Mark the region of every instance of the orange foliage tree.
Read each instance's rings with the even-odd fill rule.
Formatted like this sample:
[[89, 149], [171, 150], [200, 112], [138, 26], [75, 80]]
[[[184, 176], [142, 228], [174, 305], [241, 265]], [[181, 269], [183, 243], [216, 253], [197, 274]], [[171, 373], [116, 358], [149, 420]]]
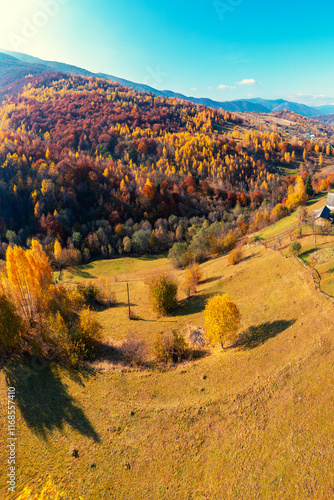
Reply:
[[28, 323], [32, 323], [39, 306], [44, 295], [50, 286], [52, 281], [52, 268], [50, 262], [41, 245], [37, 240], [32, 240], [31, 247], [28, 251], [18, 246], [13, 247], [9, 246], [6, 253], [6, 276], [2, 276], [3, 287], [16, 306], [20, 314]]

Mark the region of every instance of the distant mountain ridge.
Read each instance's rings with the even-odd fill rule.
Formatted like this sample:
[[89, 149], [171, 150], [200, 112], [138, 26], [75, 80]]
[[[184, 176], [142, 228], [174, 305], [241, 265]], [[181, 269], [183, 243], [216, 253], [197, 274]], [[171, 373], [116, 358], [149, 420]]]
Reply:
[[7, 54], [0, 53], [0, 89], [5, 88], [13, 84], [18, 80], [22, 79], [29, 74], [38, 74], [44, 72], [49, 71], [49, 68], [45, 65], [38, 63], [32, 64], [21, 61]]
[[321, 115], [314, 117], [317, 120], [326, 124], [334, 124], [334, 114], [327, 114], [325, 115]]
[[0, 49], [0, 90], [6, 88], [17, 80], [23, 78], [29, 74], [37, 74], [52, 70], [89, 77], [104, 78], [132, 88], [137, 91], [151, 92], [155, 95], [161, 95], [167, 97], [172, 97], [189, 101], [198, 104], [214, 108], [222, 108], [225, 110], [235, 112], [249, 112], [270, 113], [284, 110], [291, 111], [306, 117], [315, 117], [334, 113], [334, 105], [312, 107], [302, 104], [281, 99], [273, 100], [269, 100], [260, 98], [246, 99], [242, 99], [231, 101], [216, 101], [205, 97], [199, 98], [188, 96], [168, 90], [158, 90], [148, 85], [137, 83], [108, 74], [104, 73], [94, 73], [79, 67], [54, 61], [47, 61], [21, 53]]

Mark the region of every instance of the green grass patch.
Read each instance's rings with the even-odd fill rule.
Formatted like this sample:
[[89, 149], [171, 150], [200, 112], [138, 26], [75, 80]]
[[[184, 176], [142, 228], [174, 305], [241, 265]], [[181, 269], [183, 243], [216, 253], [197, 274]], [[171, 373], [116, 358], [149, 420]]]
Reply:
[[149, 269], [153, 269], [169, 262], [166, 253], [162, 255], [157, 255], [137, 257], [123, 257], [115, 259], [95, 261], [91, 263], [62, 271], [62, 282], [73, 281], [78, 282], [89, 279], [95, 279], [99, 277], [111, 277], [121, 275], [130, 274]]
[[[274, 224], [260, 231], [258, 234], [261, 238], [268, 239], [275, 237], [294, 226], [298, 225], [298, 221], [295, 211], [293, 213]], [[325, 205], [327, 198], [327, 194], [320, 193], [308, 201], [307, 205], [309, 214], [311, 214], [313, 210], [319, 209]]]

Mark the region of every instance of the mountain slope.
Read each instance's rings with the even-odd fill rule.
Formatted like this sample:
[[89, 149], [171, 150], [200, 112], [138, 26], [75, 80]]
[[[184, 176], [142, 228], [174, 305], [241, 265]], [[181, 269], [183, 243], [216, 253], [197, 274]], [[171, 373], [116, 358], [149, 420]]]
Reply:
[[[239, 112], [250, 112], [269, 113], [273, 111], [279, 111], [283, 110], [292, 111], [303, 116], [309, 117], [327, 113], [333, 111], [334, 107], [324, 106], [319, 109], [305, 105], [280, 99], [276, 100], [268, 100], [259, 98], [247, 99], [242, 99], [231, 101], [217, 101], [207, 98], [198, 98], [186, 95], [169, 90], [159, 90], [145, 84], [133, 82], [116, 76], [105, 73], [94, 73], [76, 66], [54, 61], [47, 61], [17, 52], [13, 52], [1, 49], [3, 53], [12, 57], [19, 61], [23, 65], [21, 70], [24, 77], [24, 70], [33, 74], [50, 69], [67, 73], [91, 77], [104, 78], [132, 88], [137, 91], [151, 92], [155, 95], [161, 95], [167, 97], [172, 97], [186, 100], [196, 104], [202, 105], [214, 108], [222, 108], [228, 111]], [[0, 87], [2, 78], [0, 73]]]
[[320, 114], [322, 115], [333, 114], [334, 112], [334, 105], [322, 105], [324, 106], [319, 106], [315, 108], [318, 112], [319, 116]]
[[327, 115], [322, 115], [316, 116], [313, 118], [321, 122], [328, 124], [334, 124], [334, 114], [329, 114]]
[[259, 98], [250, 99], [250, 102], [262, 105], [268, 108], [272, 112], [281, 111], [285, 110], [288, 111], [292, 111], [303, 116], [311, 117], [319, 114], [319, 111], [315, 108], [306, 105], [280, 99], [276, 100], [268, 100]]
[[6, 54], [0, 53], [0, 90], [10, 86], [28, 75], [33, 75], [49, 71], [49, 68], [41, 63], [33, 64], [21, 61], [11, 56]]
[[283, 103], [274, 108], [273, 111], [282, 111], [280, 110], [292, 111], [296, 113], [297, 114], [307, 117], [311, 117], [317, 115], [317, 110], [305, 105], [287, 101]]
[[222, 102], [213, 100], [208, 98], [198, 98], [186, 96], [180, 93], [168, 90], [159, 90], [145, 84], [138, 83], [112, 75], [105, 73], [93, 73], [82, 68], [54, 61], [46, 61], [24, 54], [4, 50], [3, 52], [22, 62], [29, 73], [36, 64], [40, 69], [42, 64], [44, 69], [51, 70], [50, 69], [61, 72], [83, 76], [102, 78], [116, 82], [127, 87], [131, 87], [138, 92], [151, 92], [156, 95], [161, 95], [165, 97], [171, 97], [186, 100], [198, 104], [208, 106], [214, 108], [222, 108], [228, 111], [253, 111], [265, 113], [270, 110], [262, 104], [252, 103], [245, 100], [229, 101]]

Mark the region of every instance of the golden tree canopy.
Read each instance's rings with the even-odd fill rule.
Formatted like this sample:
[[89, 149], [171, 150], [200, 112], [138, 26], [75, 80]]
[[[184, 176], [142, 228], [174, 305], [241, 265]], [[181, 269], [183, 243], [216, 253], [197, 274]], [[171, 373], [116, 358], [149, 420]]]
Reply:
[[208, 300], [204, 313], [205, 321], [206, 335], [212, 344], [221, 343], [223, 347], [224, 341], [233, 341], [235, 338], [240, 325], [241, 314], [237, 306], [230, 298], [228, 294], [217, 295]]
[[54, 243], [54, 255], [56, 260], [59, 260], [62, 250], [61, 244], [59, 242], [57, 238]]
[[44, 294], [52, 283], [52, 268], [48, 258], [38, 240], [32, 240], [31, 249], [24, 251], [24, 249], [18, 246], [13, 247], [9, 246], [6, 253], [6, 265], [7, 277], [3, 281], [4, 288], [15, 304], [19, 312], [28, 322], [32, 321], [37, 308]]

